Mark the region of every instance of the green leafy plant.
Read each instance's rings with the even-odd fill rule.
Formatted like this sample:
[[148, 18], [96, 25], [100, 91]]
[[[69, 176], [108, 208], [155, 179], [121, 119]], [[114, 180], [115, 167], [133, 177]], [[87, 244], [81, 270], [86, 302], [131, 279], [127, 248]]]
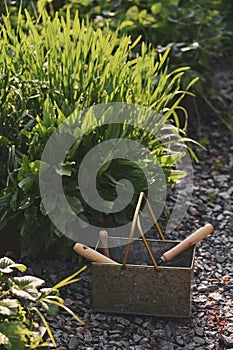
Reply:
[[[68, 307], [64, 305], [64, 301], [59, 294], [59, 289], [69, 284], [79, 281], [78, 275], [85, 270], [85, 266], [73, 274], [51, 288], [42, 288], [45, 281], [36, 277], [23, 274], [26, 270], [26, 266], [22, 264], [18, 264], [5, 256], [0, 259], [0, 345], [2, 349], [16, 350], [14, 349], [23, 350], [26, 348], [35, 349], [42, 347], [47, 347], [48, 343], [44, 342], [40, 329], [40, 325], [43, 324], [53, 345], [56, 347], [56, 343], [49, 325], [46, 319], [46, 314], [55, 317], [61, 307], [80, 323], [84, 323]], [[17, 270], [21, 272], [21, 276], [16, 276], [14, 272]]]
[[[203, 83], [211, 78], [211, 72], [209, 69], [210, 59], [214, 57], [221, 59], [224, 55], [232, 53], [232, 6], [230, 2], [223, 0], [192, 0], [188, 2], [180, 0], [162, 0], [158, 1], [150, 0], [146, 1], [126, 0], [128, 1], [119, 0], [115, 1], [89, 0], [78, 1], [74, 0], [62, 0], [58, 1], [42, 0], [36, 1], [23, 1], [22, 6], [28, 8], [30, 12], [34, 14], [36, 8], [38, 13], [42, 13], [45, 8], [54, 19], [57, 10], [61, 16], [65, 16], [66, 9], [70, 8], [73, 17], [78, 10], [81, 19], [88, 17], [93, 20], [95, 28], [101, 28], [108, 31], [110, 29], [113, 31], [118, 30], [122, 33], [130, 34], [134, 40], [141, 34], [144, 41], [162, 49], [168, 46], [172, 47], [172, 56], [175, 66], [188, 63], [192, 69], [191, 73], [201, 77]], [[196, 86], [197, 92], [201, 88], [202, 84]], [[19, 7], [20, 1], [17, 2]], [[34, 4], [33, 8], [30, 4]]]
[[[194, 52], [193, 59], [199, 57], [199, 62], [203, 53], [208, 51], [209, 55], [217, 54], [222, 55], [224, 50], [230, 51], [232, 32], [230, 17], [232, 6], [229, 2], [222, 0], [200, 0], [196, 1], [192, 0], [188, 3], [182, 0], [138, 1], [131, 0], [105, 1], [99, 0], [95, 1], [87, 0], [81, 1], [72, 0], [61, 3], [58, 7], [55, 1], [49, 1], [54, 10], [59, 10], [62, 15], [64, 15], [64, 11], [68, 6], [74, 14], [78, 10], [81, 18], [87, 16], [94, 20], [96, 27], [109, 27], [113, 30], [120, 28], [123, 32], [131, 35], [134, 39], [141, 35], [145, 41], [152, 43], [155, 47], [159, 45], [165, 46], [169, 44], [176, 47], [174, 54], [182, 57], [183, 62], [186, 61], [186, 55], [190, 52]], [[40, 12], [46, 6], [47, 0], [38, 1], [38, 8]], [[193, 57], [189, 55], [187, 59]]]
[[[3, 18], [0, 35], [0, 76], [2, 76], [2, 98], [0, 103], [1, 115], [0, 160], [3, 164], [0, 199], [0, 229], [10, 222], [16, 222], [22, 238], [22, 255], [33, 255], [47, 249], [54, 243], [58, 244], [57, 251], [71, 250], [71, 242], [64, 238], [62, 234], [50, 221], [44, 209], [39, 190], [39, 172], [42, 152], [48, 139], [57, 127], [67, 118], [92, 105], [113, 102], [133, 103], [147, 107], [155, 112], [154, 124], [159, 126], [156, 135], [162, 130], [166, 133], [166, 121], [170, 121], [175, 142], [187, 148], [190, 141], [186, 136], [187, 114], [180, 104], [185, 95], [194, 95], [189, 91], [198, 78], [187, 81], [183, 90], [182, 84], [189, 66], [169, 70], [168, 66], [169, 48], [162, 55], [142, 41], [140, 51], [135, 55], [134, 48], [140, 43], [140, 37], [133, 41], [130, 36], [123, 36], [119, 39], [117, 32], [104, 32], [99, 28], [95, 30], [92, 23], [80, 22], [78, 13], [72, 21], [68, 10], [65, 18], [56, 16], [53, 20], [44, 12], [36, 23], [26, 10], [24, 15], [18, 13], [17, 28], [12, 27], [10, 15]], [[65, 163], [57, 170], [64, 180], [64, 188], [75, 213], [88, 221], [91, 214], [96, 221], [100, 220], [82, 201], [74, 179], [78, 163], [89, 149], [101, 141], [124, 135], [130, 139], [141, 139], [154, 153], [154, 157], [159, 160], [169, 185], [173, 185], [183, 175], [175, 170], [182, 156], [182, 152], [177, 155], [148, 135], [142, 135], [141, 130], [122, 129], [123, 125], [103, 127], [90, 119], [81, 118], [77, 127], [87, 131], [80, 143], [76, 143], [75, 155], [70, 152]], [[110, 192], [120, 175], [120, 170], [114, 179], [116, 168], [121, 169], [123, 162], [107, 167], [97, 183], [104, 198], [107, 192], [114, 199], [114, 190]], [[141, 178], [139, 170], [129, 163], [126, 168], [131, 166], [136, 191], [145, 190], [145, 182]], [[177, 114], [181, 111], [185, 117], [182, 124]], [[131, 216], [134, 201], [125, 218]], [[122, 222], [122, 214], [113, 220]], [[65, 216], [61, 213], [61, 221]]]
[[[77, 10], [81, 19], [87, 17], [93, 20], [96, 28], [101, 28], [107, 31], [110, 29], [113, 31], [118, 30], [120, 35], [123, 33], [131, 35], [134, 41], [140, 34], [144, 41], [152, 44], [152, 46], [163, 52], [169, 47], [171, 48], [171, 60], [174, 67], [182, 65], [188, 65], [192, 68], [186, 74], [187, 78], [199, 76], [199, 82], [195, 85], [194, 90], [198, 97], [198, 102], [195, 106], [197, 122], [201, 126], [201, 119], [199, 115], [199, 104], [203, 110], [203, 101], [206, 108], [211, 109], [214, 114], [220, 118], [232, 132], [232, 119], [230, 114], [223, 111], [216, 105], [215, 100], [219, 98], [224, 99], [224, 91], [219, 94], [212, 79], [216, 63], [221, 66], [223, 60], [227, 57], [229, 60], [229, 66], [232, 59], [233, 45], [233, 35], [232, 20], [233, 8], [231, 2], [223, 0], [193, 0], [189, 1], [175, 0], [162, 0], [158, 1], [150, 0], [146, 1], [130, 0], [126, 1], [120, 0], [115, 1], [89, 0], [78, 1], [74, 0], [64, 1], [57, 6], [57, 2], [54, 1], [38, 0], [38, 7], [39, 13], [45, 6], [52, 17], [58, 9], [60, 15], [63, 16], [67, 7], [71, 9], [73, 15]], [[140, 43], [135, 48], [136, 53], [140, 48]]]

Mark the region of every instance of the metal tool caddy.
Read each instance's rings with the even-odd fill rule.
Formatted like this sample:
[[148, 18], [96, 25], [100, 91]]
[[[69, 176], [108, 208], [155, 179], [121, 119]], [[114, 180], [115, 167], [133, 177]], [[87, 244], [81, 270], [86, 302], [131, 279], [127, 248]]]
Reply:
[[[165, 240], [151, 207], [145, 195], [141, 192], [135, 212], [130, 232], [129, 238], [113, 237], [108, 237], [109, 246], [116, 246], [110, 249], [110, 258], [121, 264], [102, 263], [92, 262], [92, 302], [94, 311], [117, 313], [177, 317], [186, 317], [190, 315], [190, 311], [192, 292], [192, 283], [194, 263], [195, 245], [190, 247], [164, 266], [158, 263], [162, 254], [178, 244], [180, 241]], [[160, 236], [160, 240], [152, 239], [146, 239], [141, 226], [139, 215], [142, 200], [145, 200], [152, 216]], [[133, 238], [136, 225], [142, 237], [138, 239]]]

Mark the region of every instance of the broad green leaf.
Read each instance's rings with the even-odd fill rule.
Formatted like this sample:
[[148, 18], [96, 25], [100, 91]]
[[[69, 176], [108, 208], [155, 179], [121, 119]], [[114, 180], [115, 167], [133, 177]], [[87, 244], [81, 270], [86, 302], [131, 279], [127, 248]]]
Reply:
[[152, 15], [153, 14], [159, 14], [162, 10], [163, 5], [162, 4], [161, 2], [156, 2], [158, 3], [153, 4], [151, 8]]
[[78, 214], [84, 211], [83, 207], [80, 201], [77, 197], [66, 196], [67, 200], [75, 214]]
[[137, 20], [139, 15], [139, 11], [137, 6], [131, 6], [127, 11], [127, 17], [133, 20]]
[[16, 309], [19, 305], [19, 301], [16, 299], [6, 299], [8, 298], [0, 300], [0, 307], [5, 307], [9, 309]]
[[48, 287], [50, 288], [42, 288], [40, 289], [41, 295], [42, 298], [49, 295], [50, 296], [57, 296], [59, 295], [59, 291], [53, 287]]
[[33, 276], [23, 276], [19, 277], [12, 277], [8, 282], [11, 287], [12, 294], [20, 298], [33, 301], [37, 300], [40, 296], [41, 294], [38, 290], [37, 288], [44, 284], [44, 280], [38, 278]]
[[38, 300], [41, 294], [39, 293], [37, 289], [28, 288], [24, 290], [25, 289], [20, 289], [16, 287], [12, 287], [11, 290], [12, 293], [15, 297], [20, 298], [25, 300], [29, 300], [34, 302], [34, 301]]
[[175, 183], [180, 179], [186, 176], [188, 174], [184, 171], [176, 170], [172, 170], [170, 174], [169, 175], [168, 179], [169, 183]]
[[[9, 321], [11, 322], [6, 322], [0, 323], [0, 331], [1, 339], [3, 339], [3, 341], [7, 342], [7, 349], [10, 350], [16, 350], [14, 349], [21, 350], [25, 350], [25, 345], [27, 342], [26, 334], [28, 333], [25, 326], [23, 324], [16, 321]], [[2, 336], [4, 334], [5, 338]]]
[[162, 155], [162, 156], [158, 158], [160, 163], [162, 166], [163, 167], [171, 167], [175, 165], [185, 156], [185, 152], [178, 152], [168, 155]]
[[4, 315], [9, 316], [11, 315], [11, 310], [8, 308], [4, 306], [1, 306], [1, 303], [0, 305], [0, 315]]
[[119, 26], [120, 31], [121, 30], [126, 28], [129, 27], [133, 26], [134, 24], [135, 23], [131, 20], [126, 20], [122, 22], [121, 23]]
[[10, 273], [14, 270], [12, 269], [17, 269], [22, 272], [24, 272], [26, 270], [26, 266], [22, 264], [18, 264], [14, 263], [14, 261], [7, 257], [2, 257], [4, 258], [0, 258], [0, 271], [3, 273]]
[[18, 183], [19, 188], [21, 188], [25, 190], [25, 191], [29, 191], [34, 185], [35, 177], [33, 176], [27, 176]]
[[29, 276], [25, 275], [20, 277], [15, 277], [11, 278], [11, 281], [17, 285], [20, 288], [24, 290], [28, 289], [29, 287], [30, 289], [32, 288], [34, 289], [39, 287], [43, 285], [45, 282], [44, 280], [34, 276], [28, 275]]
[[2, 257], [4, 258], [0, 258], [0, 268], [3, 269], [12, 265], [16, 263], [11, 259], [7, 257]]
[[58, 175], [65, 176], [71, 176], [72, 174], [72, 163], [66, 162], [67, 163], [60, 164], [59, 167], [56, 167], [55, 170]]

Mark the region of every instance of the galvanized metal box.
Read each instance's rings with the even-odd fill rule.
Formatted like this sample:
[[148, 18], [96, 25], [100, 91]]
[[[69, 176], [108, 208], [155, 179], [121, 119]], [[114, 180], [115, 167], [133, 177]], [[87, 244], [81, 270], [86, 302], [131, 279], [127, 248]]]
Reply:
[[[121, 265], [96, 263], [92, 262], [92, 301], [94, 311], [103, 312], [150, 315], [169, 317], [186, 317], [190, 315], [192, 292], [193, 269], [194, 265], [195, 246], [191, 247], [175, 258], [163, 266], [159, 266], [159, 270], [156, 270], [151, 261], [142, 239], [133, 239], [125, 268], [123, 270]], [[163, 253], [179, 243], [179, 241], [159, 240], [147, 239], [148, 243], [155, 258], [158, 262]], [[108, 246], [116, 246], [110, 249], [110, 254], [112, 259], [120, 263], [123, 261], [126, 246], [128, 238], [110, 237], [109, 240], [117, 240], [117, 242], [110, 242]]]

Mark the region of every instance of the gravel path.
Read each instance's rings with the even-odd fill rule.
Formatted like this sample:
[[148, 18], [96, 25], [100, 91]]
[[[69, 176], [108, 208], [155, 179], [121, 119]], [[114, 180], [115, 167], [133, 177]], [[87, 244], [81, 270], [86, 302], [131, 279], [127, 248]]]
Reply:
[[[208, 137], [207, 152], [199, 152], [200, 163], [195, 165], [194, 191], [187, 214], [181, 225], [172, 234], [172, 239], [183, 239], [190, 233], [207, 222], [211, 223], [215, 228], [214, 233], [198, 244], [196, 253], [191, 317], [183, 319], [175, 318], [163, 318], [143, 316], [116, 315], [104, 313], [93, 313], [91, 306], [91, 266], [81, 275], [81, 280], [68, 288], [64, 288], [61, 293], [65, 300], [67, 306], [71, 308], [85, 321], [85, 325], [80, 325], [64, 313], [60, 313], [56, 320], [51, 319], [51, 325], [59, 349], [80, 350], [102, 349], [115, 350], [152, 350], [195, 349], [204, 350], [211, 349], [215, 350], [233, 348], [233, 305], [232, 301], [233, 289], [232, 253], [233, 249], [232, 222], [232, 204], [231, 200], [233, 191], [232, 174], [232, 157], [233, 149], [231, 136], [223, 125], [216, 118], [210, 116], [203, 124], [203, 137]], [[51, 285], [75, 271], [82, 265], [56, 260], [30, 260], [26, 262], [29, 267], [28, 272], [36, 275], [47, 280], [49, 285]]]

